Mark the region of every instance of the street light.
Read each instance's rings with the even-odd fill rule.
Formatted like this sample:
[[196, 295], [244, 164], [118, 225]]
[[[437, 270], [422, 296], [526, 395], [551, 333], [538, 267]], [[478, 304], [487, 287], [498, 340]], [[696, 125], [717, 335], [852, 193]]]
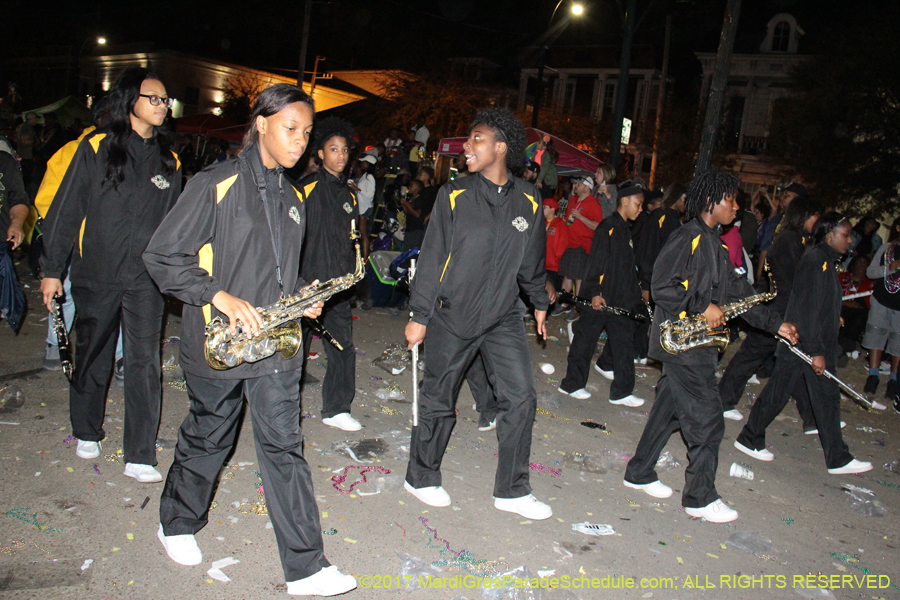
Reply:
[[[555, 40], [562, 32], [568, 24], [568, 20], [562, 21], [557, 26], [558, 31], [552, 31], [552, 24], [557, 11], [565, 0], [559, 0], [552, 13], [548, 25], [548, 31], [544, 34], [547, 41], [543, 46], [538, 55], [539, 64], [538, 66], [537, 85], [538, 89], [533, 110], [531, 127], [536, 128], [538, 125], [538, 121], [541, 102], [543, 94], [543, 79], [544, 63], [543, 58], [549, 48]], [[583, 14], [584, 8], [582, 4], [571, 0], [571, 11], [572, 15], [579, 16]]]
[[[81, 46], [75, 60], [75, 67], [77, 71], [77, 77], [78, 87], [80, 88], [81, 76], [81, 57], [86, 46], [90, 41], [98, 45], [107, 45], [107, 39], [103, 36], [93, 37], [95, 36], [87, 36]], [[71, 66], [67, 68], [66, 83], [66, 94], [69, 95], [71, 75], [70, 72]], [[80, 94], [80, 89], [75, 91]]]

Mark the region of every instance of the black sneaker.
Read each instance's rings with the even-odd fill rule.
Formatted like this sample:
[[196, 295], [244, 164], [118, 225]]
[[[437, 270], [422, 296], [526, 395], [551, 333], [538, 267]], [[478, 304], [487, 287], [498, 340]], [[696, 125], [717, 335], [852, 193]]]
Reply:
[[897, 381], [893, 379], [889, 379], [886, 386], [885, 397], [892, 400], [897, 396]]
[[893, 398], [893, 402], [892, 404], [894, 411], [900, 414], [900, 396], [896, 396]]
[[115, 377], [116, 383], [118, 387], [124, 387], [124, 382], [125, 378], [124, 371], [124, 359], [119, 359], [115, 365]]
[[868, 375], [864, 388], [864, 392], [868, 394], [872, 394], [876, 393], [879, 382], [879, 377], [876, 375]]
[[577, 321], [580, 317], [580, 309], [576, 308], [576, 310], [571, 312], [566, 318], [565, 320], [568, 322], [572, 322]]

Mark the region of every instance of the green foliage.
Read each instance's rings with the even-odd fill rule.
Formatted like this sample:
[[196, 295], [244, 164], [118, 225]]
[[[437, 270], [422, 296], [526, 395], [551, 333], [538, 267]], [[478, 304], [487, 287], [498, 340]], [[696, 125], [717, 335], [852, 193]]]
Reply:
[[885, 19], [882, 24], [870, 20], [865, 27], [843, 31], [832, 37], [833, 44], [824, 52], [801, 64], [792, 74], [797, 94], [778, 102], [773, 118], [771, 150], [791, 162], [816, 196], [829, 205], [855, 215], [871, 214], [895, 216], [898, 211], [898, 185], [900, 181], [900, 57], [896, 45], [895, 26]]

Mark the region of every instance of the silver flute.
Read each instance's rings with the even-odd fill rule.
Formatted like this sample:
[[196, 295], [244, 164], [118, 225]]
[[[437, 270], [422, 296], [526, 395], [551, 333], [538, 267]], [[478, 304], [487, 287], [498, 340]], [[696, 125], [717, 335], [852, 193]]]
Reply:
[[[870, 409], [874, 409], [874, 403], [859, 393], [851, 387], [842, 381], [835, 375], [826, 369], [823, 374], [825, 376], [836, 382], [842, 388], [855, 400]], [[802, 351], [792, 344], [788, 340], [783, 337], [776, 335], [776, 339], [789, 347], [792, 352], [806, 362], [807, 364], [812, 365], [812, 357]]]

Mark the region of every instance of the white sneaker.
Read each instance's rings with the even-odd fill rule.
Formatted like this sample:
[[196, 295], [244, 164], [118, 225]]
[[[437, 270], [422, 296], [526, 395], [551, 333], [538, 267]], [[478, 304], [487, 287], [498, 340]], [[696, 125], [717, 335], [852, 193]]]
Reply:
[[[818, 433], [818, 428], [803, 432], [807, 435], [817, 435]], [[841, 420], [840, 425], [841, 429], [845, 428], [846, 426], [846, 422], [842, 421]]]
[[607, 371], [603, 370], [596, 364], [595, 363], [594, 367], [596, 371], [600, 373], [603, 377], [609, 380], [613, 380], [614, 378], [614, 372], [612, 371]]
[[721, 499], [717, 500], [702, 508], [693, 508], [685, 507], [685, 513], [692, 517], [701, 517], [713, 523], [724, 523], [736, 520], [739, 516], [737, 512], [726, 505]]
[[622, 484], [626, 487], [643, 491], [653, 497], [662, 499], [671, 497], [673, 493], [673, 489], [662, 483], [658, 480], [648, 484], [638, 484], [632, 483], [624, 479]]
[[758, 385], [762, 384], [755, 373], [748, 379], [747, 384]]
[[101, 442], [77, 440], [76, 456], [85, 459], [90, 459], [98, 457], [100, 454], [101, 446]]
[[442, 486], [433, 486], [421, 488], [415, 488], [407, 482], [404, 482], [404, 488], [418, 499], [429, 506], [438, 507], [445, 507], [451, 505], [451, 500], [449, 495]]
[[362, 428], [360, 423], [348, 413], [340, 413], [332, 417], [323, 418], [321, 422], [326, 425], [346, 431], [358, 431]]
[[496, 417], [495, 419], [491, 421], [489, 425], [485, 426], [480, 426], [478, 427], [478, 431], [486, 432], [487, 431], [495, 430], [496, 428]]
[[858, 459], [854, 459], [842, 467], [830, 469], [828, 469], [829, 474], [856, 474], [871, 471], [873, 467], [871, 463], [857, 460]]
[[739, 421], [743, 419], [742, 413], [736, 409], [731, 409], [723, 412], [723, 417], [730, 420]]
[[177, 563], [186, 566], [194, 566], [202, 563], [202, 553], [196, 543], [195, 536], [191, 534], [168, 536], [164, 534], [162, 525], [160, 524], [158, 532], [158, 537], [170, 558]]
[[641, 406], [645, 403], [644, 399], [638, 398], [632, 394], [628, 396], [618, 399], [614, 400], [610, 399], [609, 402], [614, 405], [622, 405], [630, 407], [637, 407]]
[[743, 453], [747, 455], [762, 461], [773, 461], [775, 457], [773, 453], [767, 449], [755, 450], [745, 446], [736, 440], [734, 443], [734, 447]]
[[343, 574], [333, 565], [319, 571], [313, 575], [296, 581], [287, 582], [287, 594], [292, 595], [325, 596], [333, 596], [343, 594], [357, 588], [357, 580], [351, 575]]
[[561, 392], [566, 394], [573, 398], [581, 400], [587, 399], [591, 397], [591, 393], [584, 388], [579, 389], [572, 392], [565, 392], [560, 388]]
[[498, 509], [507, 512], [516, 513], [526, 518], [536, 520], [542, 520], [550, 518], [553, 514], [550, 506], [536, 499], [531, 493], [525, 496], [517, 498], [494, 498], [494, 506]]
[[163, 479], [162, 475], [152, 466], [148, 465], [132, 463], [126, 463], [126, 467], [123, 474], [126, 476], [131, 477], [142, 483], [152, 483], [161, 482]]
[[634, 359], [634, 364], [638, 365], [646, 365], [648, 360], [645, 356], [644, 358], [639, 358]]

